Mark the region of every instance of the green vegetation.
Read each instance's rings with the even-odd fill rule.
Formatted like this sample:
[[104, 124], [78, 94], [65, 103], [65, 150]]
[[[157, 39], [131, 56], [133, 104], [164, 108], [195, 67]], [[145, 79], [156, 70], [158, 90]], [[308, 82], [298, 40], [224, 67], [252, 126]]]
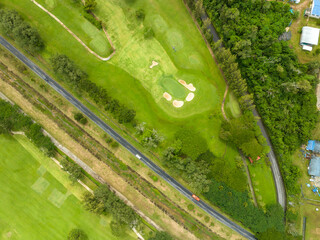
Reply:
[[[230, 2], [226, 1], [206, 0], [203, 4], [224, 40], [225, 46], [231, 49], [232, 53], [236, 55], [243, 78], [247, 80], [249, 88], [253, 91], [256, 105], [269, 131], [271, 140], [280, 160], [280, 164], [288, 194], [297, 193], [299, 189], [296, 184], [299, 170], [291, 164], [290, 155], [302, 142], [306, 141], [315, 125], [317, 115], [316, 110], [316, 99], [311, 89], [315, 87], [316, 79], [314, 72], [314, 65], [304, 65], [299, 63], [294, 53], [289, 47], [287, 42], [278, 41], [278, 37], [284, 32], [292, 17], [289, 5], [277, 2], [256, 1], [252, 2], [234, 1]], [[277, 24], [270, 23], [275, 21]]]
[[173, 239], [168, 233], [164, 232], [157, 232], [155, 236], [148, 239], [149, 240], [173, 240]]
[[31, 27], [16, 11], [5, 9], [0, 9], [0, 30], [8, 36], [16, 40], [21, 47], [26, 49], [32, 52], [37, 52], [41, 51], [44, 47], [43, 41], [35, 28]]
[[281, 206], [276, 204], [266, 206], [266, 213], [260, 208], [255, 207], [248, 195], [247, 192], [241, 193], [236, 191], [224, 184], [212, 180], [209, 193], [204, 194], [210, 201], [219, 206], [226, 212], [235, 219], [239, 221], [256, 233], [261, 233], [266, 231], [271, 228], [274, 228], [278, 231], [284, 233], [284, 214]]
[[84, 125], [86, 125], [88, 121], [87, 118], [81, 113], [79, 112], [74, 114], [74, 119]]
[[68, 236], [68, 240], [88, 240], [88, 237], [85, 232], [84, 232], [80, 229], [74, 229], [72, 230], [71, 230]]
[[[0, 173], [0, 192], [3, 197], [1, 201], [0, 210], [0, 238], [5, 240], [9, 236], [13, 239], [26, 239], [24, 240], [43, 239], [53, 240], [60, 239], [66, 239], [70, 231], [75, 228], [80, 228], [88, 235], [89, 239], [119, 239], [112, 236], [111, 230], [107, 224], [108, 219], [99, 217], [85, 210], [80, 203], [80, 202], [72, 193], [80, 197], [82, 193], [86, 191], [83, 187], [77, 184], [70, 186], [70, 182], [68, 179], [68, 174], [60, 170], [58, 166], [41, 152], [25, 137], [20, 135], [13, 137], [6, 135], [0, 135], [0, 145], [5, 147], [0, 148], [0, 169], [6, 169]], [[134, 237], [127, 235], [121, 239], [134, 239]], [[54, 231], [51, 229], [54, 225]]]
[[109, 189], [107, 185], [100, 185], [94, 192], [94, 196], [89, 193], [84, 195], [83, 202], [86, 209], [92, 212], [96, 213], [100, 215], [103, 214], [103, 215], [112, 214], [114, 220], [111, 224], [112, 233], [116, 236], [120, 236], [124, 234], [125, 230], [130, 226], [131, 227], [137, 225], [139, 220], [138, 215], [134, 212], [132, 208], [127, 205], [118, 197], [111, 191]]
[[61, 159], [60, 163], [63, 167], [63, 170], [67, 171], [70, 174], [69, 177], [72, 182], [77, 182], [77, 180], [82, 180], [84, 177], [81, 167], [75, 163], [70, 160], [66, 158], [62, 160]]
[[56, 147], [55, 147], [50, 138], [46, 136], [42, 133], [42, 129], [40, 125], [36, 123], [33, 123], [31, 118], [23, 114], [17, 106], [13, 106], [9, 103], [1, 99], [0, 102], [0, 133], [9, 133], [12, 131], [21, 131], [25, 132], [26, 136], [33, 141], [35, 145], [44, 150], [48, 156], [54, 156]]

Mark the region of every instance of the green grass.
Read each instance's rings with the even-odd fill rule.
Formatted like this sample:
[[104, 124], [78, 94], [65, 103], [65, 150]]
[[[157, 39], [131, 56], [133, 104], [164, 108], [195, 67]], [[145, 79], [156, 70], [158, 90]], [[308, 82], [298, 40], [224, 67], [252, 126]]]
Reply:
[[[2, 195], [0, 207], [0, 239], [7, 239], [19, 239], [29, 240], [38, 239], [46, 239], [50, 240], [65, 239], [70, 230], [74, 228], [79, 228], [85, 231], [88, 235], [90, 239], [119, 239], [111, 235], [109, 224], [110, 219], [103, 217], [99, 217], [83, 209], [82, 205], [75, 195], [79, 196], [86, 190], [78, 184], [71, 185], [67, 173], [63, 172], [52, 160], [46, 157], [24, 136], [15, 136], [15, 137], [0, 135], [0, 160], [0, 194]], [[135, 239], [128, 235], [122, 239]]]
[[228, 93], [225, 102], [225, 110], [228, 117], [232, 118], [236, 118], [240, 116], [241, 114], [241, 112], [240, 107], [233, 94], [229, 92]]
[[[235, 167], [235, 158], [238, 154], [237, 150], [232, 146], [220, 140], [219, 135], [222, 120], [221, 105], [223, 96], [226, 86], [220, 72], [182, 1], [178, 0], [137, 0], [134, 4], [128, 5], [125, 1], [115, 0], [108, 1], [98, 0], [95, 13], [105, 24], [117, 51], [111, 61], [103, 62], [99, 60], [91, 54], [79, 43], [58, 23], [30, 1], [6, 0], [1, 4], [14, 8], [22, 14], [38, 29], [46, 44], [46, 48], [42, 55], [44, 61], [39, 64], [48, 68], [47, 60], [53, 55], [59, 53], [66, 54], [90, 75], [90, 80], [106, 88], [109, 94], [137, 112], [136, 118], [140, 122], [146, 122], [149, 127], [156, 129], [167, 139], [159, 152], [170, 144], [175, 133], [180, 127], [191, 128], [199, 132], [207, 140], [209, 148], [217, 157], [224, 157], [231, 167]], [[86, 42], [93, 41], [89, 37], [94, 28], [80, 16], [80, 7], [74, 7], [70, 10], [70, 2], [62, 7], [60, 0], [56, 0], [52, 11], [68, 26]], [[188, 83], [192, 83], [196, 88], [194, 99], [190, 102], [186, 102], [182, 108], [174, 108], [172, 104], [163, 98], [163, 92], [167, 91], [174, 97], [182, 99], [190, 92], [177, 82], [181, 78]], [[234, 116], [239, 116], [239, 107], [235, 98], [230, 95], [226, 103], [227, 112]], [[144, 40], [143, 32], [146, 27], [152, 27], [155, 33], [155, 38]], [[135, 11], [141, 8], [145, 10], [146, 18], [142, 23], [135, 19]], [[160, 64], [152, 69], [148, 68], [153, 60]], [[95, 40], [92, 45], [101, 46], [100, 40]], [[170, 75], [170, 81], [160, 81]], [[44, 0], [39, 0], [41, 3], [45, 4]], [[269, 175], [270, 170], [266, 169]], [[71, 18], [71, 14], [76, 18]]]
[[94, 51], [99, 55], [103, 57], [109, 56], [111, 52], [111, 47], [103, 31], [98, 29], [82, 16], [83, 15], [81, 3], [74, 3], [69, 0], [66, 1], [62, 0], [37, 0], [37, 2], [46, 8], [57, 17], [76, 35], [90, 48]]
[[249, 163], [248, 167], [249, 169], [256, 197], [259, 204], [263, 207], [267, 204], [275, 204], [277, 201], [275, 185], [273, 183], [273, 177], [269, 167], [265, 164], [263, 159], [259, 159], [256, 163], [252, 164]]

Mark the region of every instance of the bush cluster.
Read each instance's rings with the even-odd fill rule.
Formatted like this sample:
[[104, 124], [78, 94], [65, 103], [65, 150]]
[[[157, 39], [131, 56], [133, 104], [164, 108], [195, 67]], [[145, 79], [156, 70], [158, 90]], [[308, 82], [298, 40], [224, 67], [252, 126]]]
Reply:
[[33, 53], [41, 51], [44, 47], [44, 43], [42, 39], [35, 28], [31, 27], [16, 11], [12, 10], [4, 9], [0, 9], [0, 28], [3, 33], [12, 38], [18, 43], [21, 47], [26, 49]]
[[59, 75], [69, 84], [78, 91], [84, 91], [88, 93], [93, 99], [97, 103], [105, 106], [105, 110], [111, 112], [116, 119], [121, 123], [126, 123], [133, 122], [136, 114], [134, 110], [128, 108], [122, 104], [119, 103], [119, 101], [110, 97], [105, 89], [88, 80], [88, 75], [83, 71], [72, 61], [65, 55], [57, 55], [53, 57], [52, 56], [51, 61], [54, 71]]
[[41, 126], [38, 124], [33, 122], [31, 118], [23, 114], [20, 110], [16, 105], [13, 106], [9, 103], [3, 100], [0, 100], [0, 133], [9, 133], [12, 131], [21, 131], [25, 132], [26, 136], [38, 147], [44, 151], [48, 156], [54, 156], [56, 148], [49, 137], [43, 134]]

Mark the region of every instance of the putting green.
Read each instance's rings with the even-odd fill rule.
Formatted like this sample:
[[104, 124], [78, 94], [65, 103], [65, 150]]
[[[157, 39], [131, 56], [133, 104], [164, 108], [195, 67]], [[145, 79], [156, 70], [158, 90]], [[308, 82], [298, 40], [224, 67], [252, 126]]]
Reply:
[[158, 83], [164, 90], [164, 92], [168, 92], [175, 100], [185, 100], [185, 99], [188, 94], [188, 92], [186, 88], [179, 83], [176, 79], [171, 76], [164, 76], [159, 79]]

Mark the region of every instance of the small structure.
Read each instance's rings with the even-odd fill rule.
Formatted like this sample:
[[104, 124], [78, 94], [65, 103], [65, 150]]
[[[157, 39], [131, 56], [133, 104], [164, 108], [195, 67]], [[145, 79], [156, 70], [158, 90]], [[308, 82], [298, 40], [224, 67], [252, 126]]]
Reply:
[[314, 157], [312, 158], [311, 159], [309, 165], [308, 171], [309, 175], [313, 176], [314, 177], [320, 177], [320, 157]]
[[320, 0], [313, 0], [312, 6], [311, 9], [311, 14], [310, 12], [309, 16], [315, 18], [320, 18]]
[[318, 141], [313, 140], [309, 140], [308, 143], [307, 147], [306, 148], [307, 151], [311, 151], [315, 153], [320, 153], [320, 142]]
[[[249, 159], [252, 165], [253, 161], [251, 157], [250, 156]], [[258, 156], [256, 160], [256, 161], [260, 160], [260, 156]]]
[[[302, 28], [302, 32], [300, 40], [300, 45], [304, 48], [302, 49], [310, 51], [310, 47], [312, 51], [312, 46], [318, 45], [319, 37], [319, 29], [311, 27], [306, 26]], [[303, 47], [306, 46], [308, 47]]]

